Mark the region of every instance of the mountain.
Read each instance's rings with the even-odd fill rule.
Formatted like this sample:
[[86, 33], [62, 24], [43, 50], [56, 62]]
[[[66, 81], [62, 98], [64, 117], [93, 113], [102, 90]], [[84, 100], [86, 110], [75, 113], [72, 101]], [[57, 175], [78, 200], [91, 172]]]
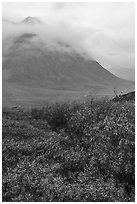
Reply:
[[2, 21], [3, 23], [7, 23], [13, 25], [17, 24], [16, 23], [10, 20], [3, 18]]
[[[26, 32], [13, 36], [6, 40], [3, 44], [3, 104], [22, 104], [22, 102], [27, 103], [43, 101], [50, 99], [65, 99], [76, 98], [84, 95], [90, 93], [101, 95], [107, 94], [112, 95], [114, 94], [114, 88], [119, 92], [126, 92], [134, 90], [134, 83], [129, 81], [124, 80], [117, 77], [108, 71], [104, 68], [96, 61], [91, 59], [87, 56], [76, 51], [69, 45], [63, 42], [57, 41], [53, 43], [49, 41], [43, 42], [39, 35], [34, 32]], [[24, 22], [34, 23], [36, 19], [31, 18], [27, 17]]]
[[42, 24], [42, 21], [38, 18], [29, 16], [24, 19], [20, 21], [16, 21], [16, 22], [3, 18], [2, 21], [9, 24], [13, 25], [17, 25], [21, 24], [24, 25], [22, 24], [27, 25], [35, 25]]
[[19, 23], [34, 25], [39, 24], [41, 24], [41, 23], [40, 19], [39, 19], [35, 17], [31, 17], [29, 16], [27, 17]]

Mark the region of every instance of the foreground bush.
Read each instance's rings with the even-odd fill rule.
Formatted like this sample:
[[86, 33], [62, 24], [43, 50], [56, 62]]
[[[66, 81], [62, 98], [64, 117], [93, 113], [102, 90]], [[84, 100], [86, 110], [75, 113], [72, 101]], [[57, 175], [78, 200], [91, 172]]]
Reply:
[[134, 201], [135, 181], [134, 169], [135, 171], [134, 160], [135, 147], [134, 138], [135, 131], [134, 102], [118, 102], [110, 101], [105, 99], [96, 101], [92, 99], [84, 103], [76, 103], [68, 104], [68, 103], [48, 105], [41, 109], [34, 109], [30, 112], [10, 112], [4, 110], [3, 115], [3, 201], [24, 202], [46, 202], [50, 201], [71, 202], [127, 202]]

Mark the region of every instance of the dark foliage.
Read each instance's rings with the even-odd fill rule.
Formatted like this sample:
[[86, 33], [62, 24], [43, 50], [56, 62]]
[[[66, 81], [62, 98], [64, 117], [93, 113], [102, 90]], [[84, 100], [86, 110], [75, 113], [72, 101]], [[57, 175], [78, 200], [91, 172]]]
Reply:
[[132, 101], [133, 100], [134, 102], [135, 98], [135, 91], [125, 94], [121, 95], [119, 95], [113, 98], [113, 101]]
[[8, 202], [46, 202], [50, 201], [59, 202], [119, 202], [127, 202], [134, 201], [135, 182], [135, 177], [134, 173], [135, 168], [134, 164], [135, 142], [135, 120], [134, 101], [116, 102], [103, 99], [99, 101], [93, 99], [82, 103], [58, 103], [44, 107], [40, 109], [33, 109], [30, 111], [16, 110], [4, 110], [3, 115], [3, 201]]

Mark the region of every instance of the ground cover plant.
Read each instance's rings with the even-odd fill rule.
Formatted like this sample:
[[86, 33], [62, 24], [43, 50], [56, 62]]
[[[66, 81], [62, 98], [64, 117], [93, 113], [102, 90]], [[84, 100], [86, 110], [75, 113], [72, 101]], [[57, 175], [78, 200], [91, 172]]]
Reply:
[[40, 108], [34, 108], [30, 110], [16, 109], [3, 109], [3, 137], [2, 141], [3, 153], [3, 201], [8, 202], [41, 202], [56, 201], [64, 202], [77, 201], [82, 202], [86, 201], [93, 202], [127, 202], [134, 201], [135, 183], [135, 168], [134, 164], [135, 142], [135, 105], [134, 100], [116, 101], [104, 99], [97, 99], [89, 98], [86, 102], [59, 103], [49, 104]]

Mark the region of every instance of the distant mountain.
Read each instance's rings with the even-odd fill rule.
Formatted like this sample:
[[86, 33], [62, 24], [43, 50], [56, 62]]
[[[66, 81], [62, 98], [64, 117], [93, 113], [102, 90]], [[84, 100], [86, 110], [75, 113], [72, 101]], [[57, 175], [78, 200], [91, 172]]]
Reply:
[[30, 86], [44, 86], [45, 88], [64, 89], [77, 90], [94, 89], [96, 90], [104, 88], [108, 86], [115, 87], [129, 83], [116, 77], [108, 71], [101, 66], [98, 62], [89, 60], [85, 58], [81, 55], [75, 52], [70, 53], [57, 51], [52, 51], [47, 48], [44, 53], [42, 49], [32, 46], [30, 41], [34, 38], [38, 38], [36, 34], [26, 33], [14, 39], [12, 48], [12, 52], [8, 55], [3, 63], [3, 71], [9, 72], [9, 76], [10, 76], [7, 80], [11, 82], [16, 83], [22, 84]]
[[[4, 102], [9, 101], [26, 100], [40, 100], [38, 96], [41, 92], [41, 96], [46, 98], [46, 94], [45, 90], [51, 91], [53, 90], [62, 91], [70, 94], [70, 92], [80, 93], [84, 92], [93, 93], [98, 95], [107, 94], [113, 94], [115, 88], [118, 92], [123, 91], [127, 92], [134, 89], [134, 83], [129, 81], [123, 80], [117, 77], [108, 71], [104, 68], [97, 62], [77, 52], [69, 45], [59, 41], [55, 47], [47, 41], [47, 44], [43, 44], [42, 40], [39, 38], [38, 34], [28, 32], [14, 36], [13, 36], [3, 44], [3, 98]], [[38, 19], [30, 17], [28, 17], [21, 23], [33, 24], [40, 23]], [[8, 52], [4, 53], [4, 50], [6, 46], [6, 42], [9, 45]], [[56, 46], [58, 47], [56, 50]]]
[[19, 23], [29, 24], [32, 25], [41, 24], [41, 22], [38, 18], [34, 17], [31, 17], [29, 16], [27, 17], [23, 20]]
[[16, 23], [10, 20], [8, 20], [4, 18], [2, 20], [3, 22], [15, 25]]
[[20, 21], [16, 22], [3, 18], [3, 20], [2, 18], [3, 22], [9, 23], [14, 25], [23, 24], [27, 24], [25, 25], [29, 24], [27, 25], [33, 25], [42, 24], [42, 22], [39, 18], [33, 17], [27, 16], [29, 17], [27, 17], [24, 19]]

